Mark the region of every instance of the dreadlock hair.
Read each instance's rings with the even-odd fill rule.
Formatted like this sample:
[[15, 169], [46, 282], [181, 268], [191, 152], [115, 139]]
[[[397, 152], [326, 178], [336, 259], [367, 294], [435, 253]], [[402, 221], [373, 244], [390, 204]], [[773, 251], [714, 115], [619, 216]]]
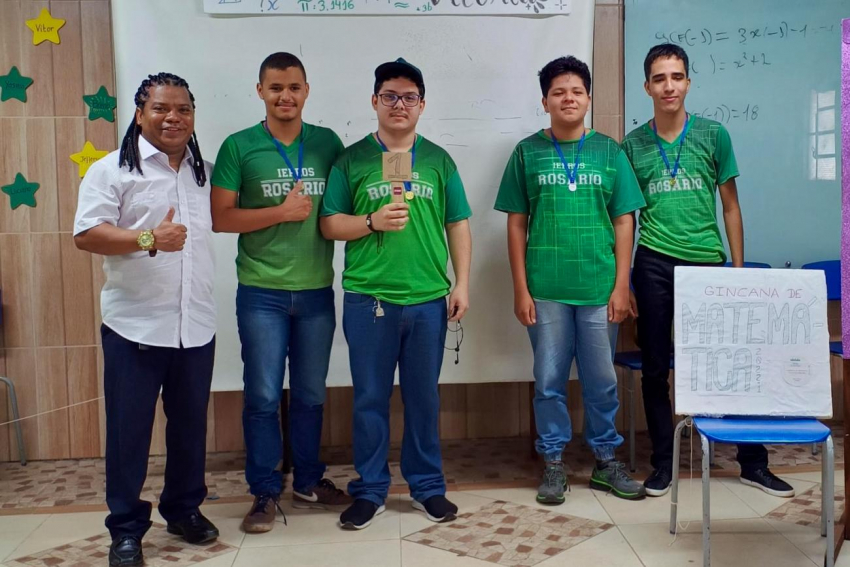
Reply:
[[[186, 81], [180, 77], [170, 73], [161, 72], [155, 75], [149, 75], [140, 85], [135, 95], [134, 101], [137, 108], [142, 110], [150, 95], [150, 88], [157, 86], [172, 86], [186, 88], [194, 110], [195, 106], [195, 99]], [[142, 128], [137, 124], [134, 116], [122, 142], [119, 154], [119, 167], [127, 166], [131, 172], [135, 169], [142, 175], [141, 158], [138, 143], [138, 139]], [[206, 183], [207, 179], [205, 167], [198, 143], [195, 131], [187, 144], [192, 156], [192, 168], [197, 185], [203, 187]]]

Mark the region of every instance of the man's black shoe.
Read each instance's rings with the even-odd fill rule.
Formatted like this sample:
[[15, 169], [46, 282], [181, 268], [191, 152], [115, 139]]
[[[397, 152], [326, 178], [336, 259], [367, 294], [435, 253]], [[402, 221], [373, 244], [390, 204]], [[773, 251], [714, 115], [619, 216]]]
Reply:
[[141, 542], [140, 538], [133, 536], [123, 536], [113, 540], [109, 553], [109, 563], [110, 567], [131, 567], [143, 565], [143, 556]]
[[198, 511], [190, 514], [181, 520], [174, 522], [169, 522], [167, 526], [167, 532], [171, 534], [180, 536], [187, 542], [191, 544], [198, 544], [207, 543], [213, 541], [219, 537], [219, 530], [206, 518]]

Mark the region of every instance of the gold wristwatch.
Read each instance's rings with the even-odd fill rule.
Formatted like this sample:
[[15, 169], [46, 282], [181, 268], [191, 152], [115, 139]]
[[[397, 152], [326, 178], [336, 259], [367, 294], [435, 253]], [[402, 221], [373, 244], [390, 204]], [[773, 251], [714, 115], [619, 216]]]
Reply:
[[150, 256], [152, 257], [156, 254], [156, 250], [154, 248], [155, 244], [155, 240], [153, 230], [143, 230], [137, 238], [137, 243], [141, 250], [149, 252]]

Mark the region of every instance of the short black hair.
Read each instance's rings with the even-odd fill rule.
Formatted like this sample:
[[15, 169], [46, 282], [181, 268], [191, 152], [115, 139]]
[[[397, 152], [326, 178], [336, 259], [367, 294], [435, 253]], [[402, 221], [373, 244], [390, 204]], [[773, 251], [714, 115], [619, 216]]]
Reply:
[[581, 78], [589, 96], [591, 89], [591, 75], [588, 67], [585, 63], [573, 56], [567, 56], [565, 57], [560, 57], [546, 64], [538, 73], [541, 90], [544, 97], [548, 96], [552, 83], [558, 76], [566, 74], [574, 74]]
[[425, 89], [423, 76], [419, 68], [400, 58], [395, 61], [385, 63], [378, 66], [375, 71], [375, 81], [373, 93], [378, 94], [384, 82], [398, 78], [404, 78], [409, 80], [415, 84], [418, 90], [420, 97], [424, 98], [425, 94]]
[[291, 67], [296, 67], [301, 70], [306, 80], [306, 71], [300, 59], [296, 56], [287, 52], [277, 52], [270, 55], [262, 62], [259, 73], [259, 82], [262, 83], [266, 70], [270, 69], [281, 70], [285, 70]]
[[689, 60], [688, 56], [683, 48], [677, 45], [669, 43], [665, 43], [654, 46], [650, 49], [644, 61], [645, 80], [649, 81], [652, 65], [657, 59], [675, 57], [681, 60], [684, 64], [686, 78], [689, 74]]

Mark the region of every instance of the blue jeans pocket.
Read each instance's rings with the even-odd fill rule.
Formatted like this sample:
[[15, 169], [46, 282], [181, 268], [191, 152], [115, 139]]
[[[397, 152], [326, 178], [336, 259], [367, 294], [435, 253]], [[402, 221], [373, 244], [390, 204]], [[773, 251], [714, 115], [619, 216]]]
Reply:
[[363, 294], [351, 292], [346, 292], [344, 295], [344, 303], [347, 305], [357, 305], [370, 304], [376, 302], [374, 297]]

